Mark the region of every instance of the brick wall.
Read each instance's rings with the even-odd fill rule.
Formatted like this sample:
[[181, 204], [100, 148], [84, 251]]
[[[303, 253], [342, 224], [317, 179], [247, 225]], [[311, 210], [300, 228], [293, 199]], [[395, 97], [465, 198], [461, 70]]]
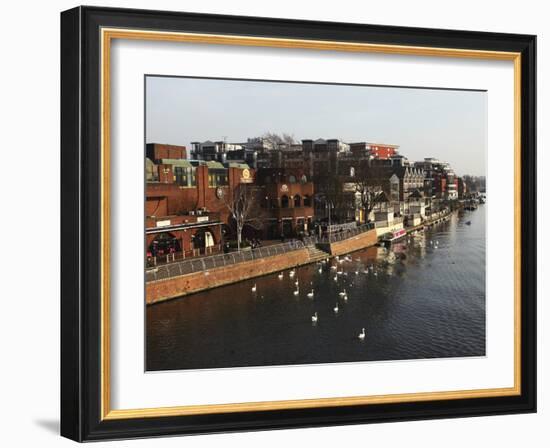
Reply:
[[186, 147], [184, 146], [173, 145], [163, 144], [151, 143], [146, 145], [146, 156], [151, 160], [155, 162], [162, 159], [187, 159], [187, 154]]
[[[161, 178], [161, 182], [157, 183], [146, 183], [146, 201], [151, 203], [146, 205], [146, 215], [150, 216], [148, 213], [156, 208], [160, 197], [166, 197], [166, 204], [163, 204], [164, 215], [175, 215], [201, 208], [205, 208], [212, 212], [217, 212], [221, 214], [221, 220], [226, 223], [229, 218], [229, 211], [226, 205], [226, 200], [217, 196], [216, 192], [217, 188], [208, 186], [208, 168], [205, 166], [199, 166], [196, 170], [196, 181], [197, 185], [193, 187], [180, 187], [173, 182], [173, 176], [170, 165], [160, 165], [159, 171]], [[226, 198], [233, 194], [232, 191], [239, 185], [241, 177], [242, 169], [238, 168], [228, 168], [228, 177], [229, 185], [220, 187], [223, 193]], [[168, 173], [164, 174], [162, 168], [168, 168]], [[158, 217], [163, 216], [157, 211], [154, 215]]]
[[261, 276], [293, 267], [299, 265], [308, 264], [309, 256], [307, 249], [301, 249], [287, 253], [241, 263], [209, 270], [207, 275], [203, 272], [195, 273], [147, 283], [146, 288], [146, 303], [150, 304], [178, 297], [247, 279]]
[[376, 146], [371, 146], [371, 154], [376, 158], [383, 159], [387, 159], [391, 157], [396, 154], [396, 152], [395, 148], [386, 146], [382, 146], [374, 145]]
[[330, 252], [333, 256], [346, 254], [355, 251], [368, 247], [373, 246], [377, 243], [378, 239], [377, 238], [376, 230], [373, 229], [348, 239], [338, 242], [334, 242], [330, 244]]

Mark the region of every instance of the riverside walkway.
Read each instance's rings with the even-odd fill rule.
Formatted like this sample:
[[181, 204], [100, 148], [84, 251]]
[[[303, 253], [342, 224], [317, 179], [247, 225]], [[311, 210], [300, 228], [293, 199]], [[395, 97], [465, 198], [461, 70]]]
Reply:
[[285, 243], [270, 245], [268, 246], [203, 257], [198, 257], [166, 264], [151, 268], [146, 269], [145, 274], [146, 278], [146, 282], [156, 281], [178, 276], [204, 271], [215, 268], [228, 266], [240, 263], [287, 253], [293, 251], [306, 248], [305, 244], [299, 240], [292, 240]]

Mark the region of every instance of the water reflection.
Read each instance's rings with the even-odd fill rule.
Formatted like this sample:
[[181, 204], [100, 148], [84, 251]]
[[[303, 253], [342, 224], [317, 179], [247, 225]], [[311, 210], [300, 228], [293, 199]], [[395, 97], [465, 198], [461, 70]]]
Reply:
[[[455, 214], [449, 221], [408, 237], [388, 248], [372, 247], [323, 263], [314, 264], [291, 270], [239, 283], [147, 307], [147, 370], [158, 370], [317, 363], [469, 356], [485, 355], [485, 216], [483, 207], [463, 216]], [[365, 339], [358, 337], [365, 327]]]

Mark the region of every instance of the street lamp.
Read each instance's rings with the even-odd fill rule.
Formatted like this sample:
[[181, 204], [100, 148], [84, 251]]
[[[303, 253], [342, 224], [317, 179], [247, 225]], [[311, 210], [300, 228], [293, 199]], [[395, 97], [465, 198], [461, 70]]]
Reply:
[[331, 240], [331, 235], [332, 231], [331, 224], [331, 208], [333, 208], [333, 205], [331, 201], [327, 201], [326, 204], [326, 206], [328, 210], [328, 233], [329, 243]]

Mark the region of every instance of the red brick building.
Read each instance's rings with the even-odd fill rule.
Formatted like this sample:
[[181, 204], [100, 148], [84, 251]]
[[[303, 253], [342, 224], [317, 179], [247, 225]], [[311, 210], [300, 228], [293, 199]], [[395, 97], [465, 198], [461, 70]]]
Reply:
[[166, 144], [151, 143], [146, 145], [146, 157], [155, 163], [162, 159], [187, 159], [187, 151], [185, 146], [170, 145]]
[[257, 183], [261, 186], [262, 202], [264, 226], [263, 232], [265, 238], [271, 239], [275, 238], [296, 236], [303, 232], [310, 231], [314, 213], [313, 203], [314, 185], [308, 178], [304, 170], [276, 169], [260, 169], [257, 174]]
[[[157, 164], [153, 163], [150, 159], [146, 159], [146, 173], [147, 177], [145, 209], [146, 249], [148, 256], [163, 259], [166, 255], [179, 257], [208, 254], [218, 252], [222, 249], [222, 232], [229, 221], [229, 210], [226, 204], [233, 193], [234, 188], [241, 183], [251, 183], [254, 179], [254, 172], [245, 165], [231, 164], [225, 167], [220, 162], [193, 162], [183, 159], [172, 159], [156, 158]], [[157, 155], [165, 155], [164, 148], [157, 148], [164, 145], [156, 145]]]
[[373, 158], [378, 159], [389, 159], [397, 154], [397, 150], [399, 146], [386, 144], [369, 143], [370, 154]]
[[354, 157], [361, 159], [368, 158], [381, 159], [385, 160], [390, 158], [398, 154], [398, 150], [399, 146], [397, 145], [375, 143], [363, 142], [349, 143], [350, 150]]
[[435, 173], [434, 175], [433, 173], [433, 192], [435, 197], [439, 199], [443, 199], [445, 197], [445, 193], [447, 190], [447, 179], [444, 175], [439, 173]]

